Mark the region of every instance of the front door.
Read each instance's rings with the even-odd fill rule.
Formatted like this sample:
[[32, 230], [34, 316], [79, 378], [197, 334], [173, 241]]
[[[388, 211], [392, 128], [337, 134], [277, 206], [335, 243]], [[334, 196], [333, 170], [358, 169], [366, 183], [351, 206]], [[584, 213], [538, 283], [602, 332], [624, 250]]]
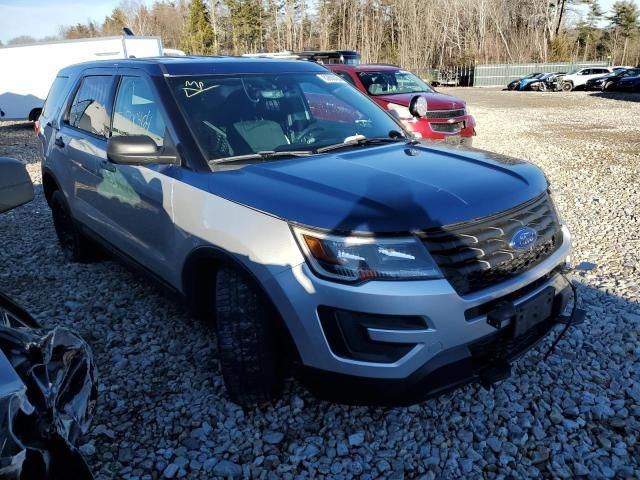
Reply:
[[[171, 210], [173, 185], [176, 166], [166, 165], [134, 166], [104, 162], [100, 168], [101, 181], [97, 186], [97, 193], [108, 219], [111, 243], [155, 273], [166, 278], [169, 273], [169, 264], [166, 260], [174, 245], [175, 233]], [[149, 79], [143, 76], [123, 75], [119, 80], [112, 114], [111, 136], [147, 135], [161, 148], [169, 139], [165, 117]]]

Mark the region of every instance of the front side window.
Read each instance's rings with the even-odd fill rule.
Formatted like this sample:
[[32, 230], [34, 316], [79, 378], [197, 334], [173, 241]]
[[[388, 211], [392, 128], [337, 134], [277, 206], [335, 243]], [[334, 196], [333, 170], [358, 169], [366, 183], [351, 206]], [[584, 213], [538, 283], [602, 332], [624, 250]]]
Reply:
[[433, 92], [434, 90], [426, 83], [410, 72], [398, 70], [396, 71], [374, 71], [358, 72], [358, 76], [364, 85], [370, 95], [406, 94], [410, 93]]
[[185, 118], [208, 160], [267, 152], [305, 151], [311, 153], [322, 147], [346, 141], [355, 136], [369, 138], [394, 136], [403, 129], [374, 103], [337, 76], [328, 72], [316, 73], [287, 73], [283, 74], [184, 76], [169, 78], [169, 82]]
[[112, 136], [143, 135], [151, 137], [160, 148], [163, 144], [166, 125], [157, 104], [155, 97], [147, 80], [140, 77], [123, 77], [119, 86], [114, 109], [112, 131]]
[[109, 76], [88, 76], [83, 79], [81, 85], [76, 94], [69, 111], [68, 122], [71, 126], [99, 136], [108, 137], [110, 120], [109, 99], [113, 82], [113, 77]]

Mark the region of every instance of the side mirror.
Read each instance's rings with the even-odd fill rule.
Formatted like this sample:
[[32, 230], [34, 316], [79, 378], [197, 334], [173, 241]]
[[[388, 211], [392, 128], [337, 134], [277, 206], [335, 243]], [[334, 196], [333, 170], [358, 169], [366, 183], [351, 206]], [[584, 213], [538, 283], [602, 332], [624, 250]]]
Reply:
[[421, 95], [417, 95], [412, 98], [410, 102], [409, 109], [410, 113], [415, 117], [422, 117], [426, 116], [428, 109], [427, 99]]
[[177, 154], [172, 148], [159, 148], [150, 136], [140, 135], [133, 136], [121, 136], [111, 137], [108, 142], [107, 149], [107, 157], [111, 162], [116, 164], [133, 165], [166, 164], [175, 164], [177, 161]]
[[0, 213], [4, 212], [29, 202], [34, 198], [33, 184], [24, 164], [17, 160], [12, 158], [0, 157]]

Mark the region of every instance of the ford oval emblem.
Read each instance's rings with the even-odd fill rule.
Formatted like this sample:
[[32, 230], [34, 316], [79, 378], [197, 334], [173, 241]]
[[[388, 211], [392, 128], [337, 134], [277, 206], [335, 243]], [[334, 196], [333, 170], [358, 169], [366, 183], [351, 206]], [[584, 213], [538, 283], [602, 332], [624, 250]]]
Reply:
[[538, 238], [537, 232], [533, 229], [528, 227], [524, 227], [517, 230], [512, 237], [510, 243], [510, 247], [515, 250], [527, 250], [533, 248]]

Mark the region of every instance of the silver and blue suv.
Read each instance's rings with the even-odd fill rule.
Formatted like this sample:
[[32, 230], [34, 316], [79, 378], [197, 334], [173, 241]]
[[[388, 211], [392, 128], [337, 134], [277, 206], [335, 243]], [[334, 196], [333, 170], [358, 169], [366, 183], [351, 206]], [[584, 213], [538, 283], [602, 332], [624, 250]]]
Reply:
[[[311, 62], [223, 57], [187, 57], [87, 63], [64, 68], [56, 78], [39, 121], [44, 189], [62, 249], [71, 261], [88, 261], [98, 244], [182, 295], [195, 314], [215, 324], [222, 372], [230, 398], [245, 405], [276, 398], [288, 373], [295, 373], [319, 397], [370, 404], [414, 402], [473, 380], [492, 382], [509, 374], [509, 362], [549, 333], [573, 297], [570, 286], [560, 273], [570, 252], [570, 235], [555, 211], [545, 175], [531, 164], [478, 150], [454, 149], [413, 141], [395, 119], [324, 67]], [[417, 117], [428, 113], [424, 99], [415, 98], [410, 109]]]

